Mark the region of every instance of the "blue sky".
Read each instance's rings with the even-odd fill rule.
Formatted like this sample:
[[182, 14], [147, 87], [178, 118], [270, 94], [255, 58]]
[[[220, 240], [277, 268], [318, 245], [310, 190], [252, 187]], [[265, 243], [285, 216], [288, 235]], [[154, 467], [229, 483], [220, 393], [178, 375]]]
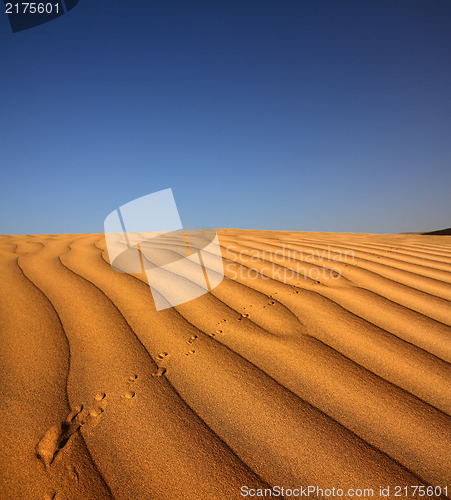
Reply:
[[172, 187], [184, 225], [269, 229], [390, 233], [439, 229], [451, 226], [451, 2], [447, 0], [120, 0], [81, 0], [75, 8], [58, 19], [29, 30], [12, 34], [5, 14], [0, 16], [0, 65], [1, 69], [0, 162], [2, 177], [0, 185], [0, 234], [103, 232], [103, 219], [115, 208], [145, 194]]

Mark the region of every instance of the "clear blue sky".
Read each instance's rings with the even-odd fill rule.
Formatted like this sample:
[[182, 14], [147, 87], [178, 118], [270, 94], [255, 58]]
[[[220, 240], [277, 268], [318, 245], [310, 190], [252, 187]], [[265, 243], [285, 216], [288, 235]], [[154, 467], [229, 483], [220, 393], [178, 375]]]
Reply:
[[172, 187], [183, 224], [215, 227], [392, 233], [438, 229], [451, 226], [451, 0], [81, 0], [77, 6], [59, 19], [29, 30], [12, 34], [5, 14], [0, 15], [1, 114], [0, 119], [0, 234], [102, 232], [104, 218], [116, 207], [148, 193]]

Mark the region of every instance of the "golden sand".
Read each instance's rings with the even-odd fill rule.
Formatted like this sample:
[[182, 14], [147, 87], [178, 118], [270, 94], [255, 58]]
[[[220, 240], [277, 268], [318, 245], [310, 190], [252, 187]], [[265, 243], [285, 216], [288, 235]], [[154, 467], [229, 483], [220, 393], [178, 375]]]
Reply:
[[[372, 498], [382, 498], [379, 487], [390, 488], [390, 498], [422, 498], [415, 486], [428, 485], [451, 489], [451, 236], [385, 235], [227, 230], [219, 231], [225, 267], [225, 280], [212, 292], [180, 306], [156, 312], [145, 276], [120, 274], [110, 267], [103, 234], [0, 236], [0, 499], [143, 499], [206, 500], [243, 498], [241, 487], [263, 491], [271, 486], [355, 489], [373, 489]], [[316, 493], [309, 498], [333, 497]]]

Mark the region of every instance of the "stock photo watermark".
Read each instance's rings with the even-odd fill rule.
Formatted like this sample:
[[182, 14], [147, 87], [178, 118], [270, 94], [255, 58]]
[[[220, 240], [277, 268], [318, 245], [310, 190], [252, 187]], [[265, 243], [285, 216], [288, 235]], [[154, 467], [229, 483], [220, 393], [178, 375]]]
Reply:
[[56, 19], [62, 16], [73, 8], [78, 4], [79, 0], [58, 0], [39, 2], [9, 2], [4, 0], [4, 11], [9, 20], [12, 32], [15, 33], [30, 29]]
[[346, 264], [354, 262], [354, 251], [347, 249], [343, 251], [336, 249], [332, 249], [329, 244], [326, 249], [316, 249], [300, 250], [284, 244], [281, 248], [275, 250], [241, 249], [233, 245], [227, 248], [228, 256], [226, 267], [228, 277], [232, 279], [274, 279], [279, 281], [286, 282], [296, 279], [309, 279], [315, 281], [322, 279], [330, 279], [337, 280], [342, 277], [341, 267], [336, 267], [334, 263]]
[[240, 248], [235, 245], [224, 248], [224, 256], [215, 230], [203, 227], [187, 228], [183, 227], [171, 188], [168, 188], [133, 200], [112, 211], [105, 219], [104, 226], [108, 255], [112, 268], [119, 272], [145, 276], [150, 288], [155, 306], [158, 311], [173, 307], [195, 299], [209, 292], [221, 283], [224, 277], [224, 262], [228, 278], [237, 280], [256, 279], [271, 279], [286, 283], [301, 279], [319, 280], [324, 279], [338, 280], [341, 276], [341, 265], [354, 261], [354, 254], [352, 250], [341, 251], [333, 248], [301, 250], [290, 245], [284, 245], [273, 250], [249, 248]]
[[274, 486], [270, 488], [252, 488], [243, 484], [240, 489], [240, 493], [241, 497], [262, 498], [307, 498], [311, 497], [316, 498], [370, 498], [375, 497], [416, 498], [420, 497], [437, 498], [443, 495], [447, 497], [448, 491], [448, 487], [421, 485], [398, 485], [400, 486], [381, 485], [378, 489], [361, 487], [345, 489], [334, 487], [323, 488], [315, 485], [301, 486], [297, 488], [293, 488], [280, 486]]
[[173, 194], [171, 189], [165, 189], [136, 199], [119, 207], [108, 215], [104, 222], [105, 235], [110, 264], [116, 271], [132, 274], [144, 274], [150, 287], [155, 306], [158, 311], [188, 302], [207, 293], [217, 286], [224, 278], [223, 262], [217, 234], [212, 228], [183, 228]]

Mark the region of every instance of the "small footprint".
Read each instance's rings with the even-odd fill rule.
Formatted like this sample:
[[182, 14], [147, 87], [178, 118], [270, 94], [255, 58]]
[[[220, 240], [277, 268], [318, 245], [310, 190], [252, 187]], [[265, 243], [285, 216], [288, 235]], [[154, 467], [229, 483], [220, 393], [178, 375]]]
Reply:
[[156, 357], [161, 360], [165, 358], [167, 355], [168, 357], [168, 352], [162, 352]]
[[138, 375], [136, 374], [134, 374], [130, 376], [129, 379], [129, 380], [133, 382], [134, 381], [138, 378]]
[[161, 367], [160, 366], [156, 372], [151, 375], [154, 377], [159, 377], [163, 376], [166, 372], [167, 371], [166, 368]]
[[191, 350], [187, 353], [184, 354], [188, 356], [189, 355], [195, 354], [195, 350]]
[[192, 335], [188, 341], [187, 342], [188, 344], [192, 344], [198, 337], [197, 335]]
[[67, 467], [67, 471], [69, 475], [73, 478], [73, 479], [77, 484], [79, 481], [79, 474], [75, 466], [69, 465]]
[[95, 402], [99, 403], [101, 405], [99, 406], [95, 405], [94, 407], [90, 409], [89, 414], [89, 416], [95, 418], [99, 416], [105, 411], [106, 401], [106, 393], [102, 392], [99, 392], [94, 398]]
[[83, 423], [82, 418], [83, 404], [74, 408], [68, 415], [64, 421], [51, 427], [39, 442], [35, 449], [37, 457], [43, 462], [46, 469], [51, 465], [56, 456], [67, 444], [71, 436], [77, 432]]
[[124, 397], [127, 399], [133, 399], [135, 396], [135, 392], [130, 390], [125, 392]]
[[91, 409], [90, 414], [93, 417], [97, 417], [101, 415], [104, 411], [104, 408], [100, 407], [93, 409]]
[[98, 395], [97, 393], [94, 399], [97, 401], [102, 401], [106, 396], [107, 395], [103, 392], [99, 392]]

